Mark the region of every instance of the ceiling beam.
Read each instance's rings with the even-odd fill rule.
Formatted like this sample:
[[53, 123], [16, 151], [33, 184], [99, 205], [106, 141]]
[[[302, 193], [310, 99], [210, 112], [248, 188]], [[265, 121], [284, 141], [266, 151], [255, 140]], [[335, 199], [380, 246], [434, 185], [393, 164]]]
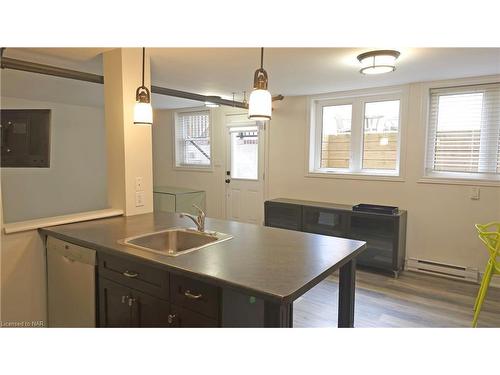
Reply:
[[[16, 59], [1, 56], [0, 67], [3, 69], [9, 69], [41, 74], [82, 81], [100, 84], [104, 84], [104, 77], [100, 75], [63, 68]], [[245, 102], [235, 101], [213, 96], [209, 96], [173, 89], [152, 85], [151, 90], [152, 93], [202, 102], [208, 102], [226, 106], [242, 108], [248, 108], [248, 103]], [[281, 94], [273, 97], [273, 100], [281, 100], [284, 98]]]

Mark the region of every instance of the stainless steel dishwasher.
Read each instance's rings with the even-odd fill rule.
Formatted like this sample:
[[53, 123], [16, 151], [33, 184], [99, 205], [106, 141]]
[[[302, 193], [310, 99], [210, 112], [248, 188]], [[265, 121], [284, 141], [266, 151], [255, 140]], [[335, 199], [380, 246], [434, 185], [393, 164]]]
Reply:
[[47, 241], [47, 265], [48, 327], [96, 327], [96, 251], [76, 245], [48, 236]]

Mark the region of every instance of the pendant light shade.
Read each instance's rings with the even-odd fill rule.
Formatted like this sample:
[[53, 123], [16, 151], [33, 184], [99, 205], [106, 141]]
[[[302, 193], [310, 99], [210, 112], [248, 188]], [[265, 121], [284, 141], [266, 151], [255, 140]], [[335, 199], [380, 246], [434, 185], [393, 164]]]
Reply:
[[150, 103], [142, 102], [137, 102], [135, 103], [134, 112], [134, 124], [141, 125], [152, 125], [153, 121], [153, 112], [152, 107]]
[[263, 48], [261, 48], [261, 67], [254, 72], [254, 89], [251, 94], [249, 100], [249, 107], [248, 118], [262, 121], [266, 120], [270, 120], [272, 115], [272, 97], [267, 89], [268, 85], [268, 79], [267, 72], [263, 68]]
[[134, 109], [134, 124], [141, 125], [152, 125], [153, 121], [153, 112], [151, 104], [151, 97], [149, 89], [144, 85], [145, 56], [145, 48], [143, 48], [142, 73], [142, 85], [136, 89], [136, 101]]
[[272, 111], [272, 99], [271, 95], [268, 90], [260, 89], [256, 89], [252, 91], [249, 100], [249, 109], [248, 114], [250, 119], [253, 119], [263, 121], [271, 119]]

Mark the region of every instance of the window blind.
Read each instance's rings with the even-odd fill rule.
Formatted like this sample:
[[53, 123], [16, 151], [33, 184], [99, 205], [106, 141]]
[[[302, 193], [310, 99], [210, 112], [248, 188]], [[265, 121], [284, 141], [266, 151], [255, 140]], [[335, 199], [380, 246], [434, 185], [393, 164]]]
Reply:
[[200, 111], [196, 112], [182, 112], [177, 114], [176, 129], [176, 165], [210, 165], [211, 159], [210, 138], [209, 111]]
[[497, 179], [500, 172], [500, 83], [430, 89], [430, 103], [426, 166], [426, 173], [441, 172], [467, 174], [472, 177], [479, 174], [485, 174]]

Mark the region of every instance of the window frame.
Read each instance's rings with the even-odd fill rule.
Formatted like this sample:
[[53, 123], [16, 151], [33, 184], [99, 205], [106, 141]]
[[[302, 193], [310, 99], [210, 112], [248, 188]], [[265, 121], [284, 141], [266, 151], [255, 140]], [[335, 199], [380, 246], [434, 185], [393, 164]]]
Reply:
[[500, 186], [500, 174], [495, 175], [488, 173], [462, 172], [438, 171], [428, 171], [427, 167], [430, 154], [428, 151], [429, 143], [429, 135], [431, 123], [430, 115], [431, 105], [431, 89], [450, 88], [456, 87], [465, 89], [468, 86], [472, 86], [484, 84], [489, 84], [500, 83], [500, 76], [499, 75], [489, 76], [450, 80], [430, 82], [422, 84], [422, 119], [425, 129], [422, 141], [422, 146], [423, 152], [421, 177], [417, 182], [422, 183], [449, 184], [455, 185], [490, 186]]
[[[173, 169], [180, 171], [212, 172], [213, 172], [214, 168], [213, 155], [213, 115], [212, 110], [202, 106], [200, 107], [195, 107], [185, 108], [179, 109], [174, 111], [173, 115], [172, 140], [173, 147], [172, 148], [173, 153], [172, 156]], [[195, 112], [207, 112], [209, 117], [209, 130], [210, 150], [210, 155], [211, 157], [210, 164], [206, 165], [194, 164], [177, 164], [177, 153], [178, 149], [177, 140], [177, 130], [179, 122], [179, 115], [189, 113], [193, 113]]]
[[[396, 86], [340, 92], [311, 96], [308, 101], [309, 123], [309, 130], [307, 140], [306, 177], [357, 179], [393, 181], [405, 181], [406, 124], [407, 120], [407, 109], [409, 85]], [[362, 168], [364, 141], [364, 116], [366, 103], [385, 101], [399, 100], [399, 123], [397, 157], [397, 171], [393, 171]], [[321, 157], [322, 117], [322, 107], [334, 105], [352, 105], [350, 165], [349, 169], [339, 168], [319, 168]]]

